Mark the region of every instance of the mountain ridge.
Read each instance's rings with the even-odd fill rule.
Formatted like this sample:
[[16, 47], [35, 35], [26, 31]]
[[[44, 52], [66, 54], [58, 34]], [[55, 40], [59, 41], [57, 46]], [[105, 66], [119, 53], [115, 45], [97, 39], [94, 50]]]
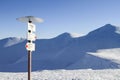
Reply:
[[[45, 70], [64, 69], [71, 69], [69, 70], [78, 69], [89, 69], [87, 68], [96, 69], [107, 69], [111, 68], [113, 69], [120, 68], [119, 66], [120, 64], [115, 62], [114, 62], [110, 59], [101, 58], [101, 57], [90, 54], [87, 53], [90, 52], [96, 52], [99, 50], [103, 49], [107, 49], [120, 48], [120, 34], [116, 33], [117, 29], [117, 27], [110, 24], [107, 24], [107, 25], [92, 31], [86, 35], [84, 36], [78, 37], [76, 38], [72, 37], [70, 33], [64, 33], [54, 38], [50, 39], [37, 39], [35, 43], [36, 43], [36, 51], [32, 53], [33, 57], [33, 71], [40, 70]], [[5, 43], [10, 38], [6, 39], [0, 40], [0, 45], [1, 43], [3, 47], [0, 47], [1, 52], [0, 55], [0, 71], [5, 72], [16, 72], [27, 71], [27, 52], [25, 49], [25, 45], [27, 41], [23, 39], [24, 40], [20, 39], [17, 42], [17, 39], [11, 39], [15, 44], [15, 45], [13, 44], [8, 47], [4, 47], [5, 44], [2, 44], [2, 42]]]

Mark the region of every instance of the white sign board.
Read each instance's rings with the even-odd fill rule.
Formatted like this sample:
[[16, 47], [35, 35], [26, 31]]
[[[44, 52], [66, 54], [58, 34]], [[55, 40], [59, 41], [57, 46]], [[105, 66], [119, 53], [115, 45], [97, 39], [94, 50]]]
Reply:
[[27, 43], [26, 45], [26, 49], [29, 51], [35, 51], [35, 43]]
[[31, 41], [35, 41], [37, 37], [36, 37], [35, 33], [29, 33], [28, 31], [27, 39]]
[[35, 32], [36, 30], [36, 26], [32, 23], [28, 23], [28, 30], [32, 30], [30, 31]]

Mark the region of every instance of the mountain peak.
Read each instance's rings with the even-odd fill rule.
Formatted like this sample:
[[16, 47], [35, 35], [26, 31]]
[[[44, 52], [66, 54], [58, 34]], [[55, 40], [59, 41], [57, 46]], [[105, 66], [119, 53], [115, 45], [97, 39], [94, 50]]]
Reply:
[[66, 32], [62, 34], [61, 34], [54, 38], [65, 39], [63, 38], [67, 39], [65, 38], [71, 38], [71, 37], [70, 33]]
[[116, 34], [117, 28], [116, 26], [109, 24], [107, 24], [93, 31], [88, 34], [89, 36], [94, 35], [98, 35], [96, 36], [102, 35], [106, 35], [104, 36], [108, 35], [106, 36]]
[[57, 38], [63, 38], [61, 39], [68, 38], [75, 38], [80, 37], [80, 34], [74, 33], [70, 33], [67, 32], [63, 33], [56, 37]]
[[116, 27], [116, 26], [109, 24], [107, 24], [102, 27], [100, 27], [106, 29], [106, 28], [110, 30], [111, 28], [113, 30], [114, 29], [115, 31]]
[[4, 47], [9, 47], [9, 46], [17, 44], [24, 41], [26, 39], [14, 37], [8, 37], [10, 38], [6, 38], [6, 45], [5, 43]]
[[62, 36], [70, 36], [70, 33], [66, 32], [62, 34], [60, 35]]
[[110, 24], [106, 24], [103, 26], [115, 26], [111, 24]]

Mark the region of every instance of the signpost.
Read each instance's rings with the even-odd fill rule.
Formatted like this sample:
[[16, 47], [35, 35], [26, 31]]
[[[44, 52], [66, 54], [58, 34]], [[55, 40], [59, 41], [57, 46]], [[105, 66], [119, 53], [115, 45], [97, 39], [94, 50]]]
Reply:
[[34, 41], [36, 40], [36, 33], [35, 35], [36, 28], [35, 24], [32, 23], [44, 22], [43, 21], [43, 20], [39, 18], [37, 18], [33, 16], [24, 16], [26, 17], [17, 18], [18, 21], [19, 19], [19, 21], [28, 23], [28, 27], [27, 38], [26, 48], [28, 52], [28, 80], [32, 80], [31, 76], [32, 66], [32, 51], [35, 51], [35, 45]]

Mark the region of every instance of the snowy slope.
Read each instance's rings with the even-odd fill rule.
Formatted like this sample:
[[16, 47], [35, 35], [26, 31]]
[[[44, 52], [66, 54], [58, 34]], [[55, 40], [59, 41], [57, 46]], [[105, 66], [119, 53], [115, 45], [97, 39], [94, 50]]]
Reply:
[[[110, 69], [108, 70], [52, 70], [48, 71], [50, 70], [45, 70], [40, 72], [36, 71], [38, 72], [32, 72], [32, 80], [120, 80], [120, 70], [118, 69]], [[0, 80], [27, 80], [27, 73], [1, 73], [0, 71]]]
[[[74, 38], [71, 34], [67, 33], [64, 33], [54, 38], [50, 39], [38, 39], [36, 42], [36, 50], [37, 51], [33, 52], [33, 71], [39, 70], [43, 70], [66, 69], [71, 69], [69, 70], [78, 69], [104, 69], [115, 68], [113, 69], [119, 68], [119, 60], [113, 61], [113, 59], [111, 58], [106, 58], [103, 54], [103, 56], [96, 55], [99, 50], [109, 49], [110, 50], [114, 48], [115, 50], [109, 55], [113, 55], [115, 53], [116, 57], [118, 54], [115, 52], [120, 50], [115, 48], [120, 48], [120, 39], [119, 28], [115, 26], [108, 24], [104, 26], [89, 33], [85, 36], [80, 37], [76, 37]], [[7, 38], [7, 39], [0, 40], [0, 51], [1, 49], [0, 58], [0, 71], [15, 71], [13, 72], [20, 71], [27, 71], [27, 50], [26, 52], [24, 45], [25, 47], [26, 40], [16, 39], [12, 38], [14, 39]], [[94, 52], [95, 54], [95, 55], [93, 54]]]
[[120, 48], [114, 48], [112, 49], [108, 49], [98, 50], [97, 52], [93, 53], [89, 53], [89, 54], [100, 57], [106, 59], [108, 59], [119, 64], [120, 64]]
[[86, 54], [84, 58], [84, 59], [76, 61], [75, 63], [67, 67], [68, 70], [75, 68], [73, 69], [95, 69], [93, 70], [102, 69], [116, 69], [120, 68], [120, 64], [116, 62], [114, 62], [110, 57], [109, 59], [104, 57], [104, 54], [101, 58], [101, 56], [95, 56], [98, 54], [92, 55], [94, 54]]
[[11, 37], [9, 38], [8, 38], [0, 40], [0, 52], [1, 50], [0, 55], [0, 63], [1, 65], [5, 64], [9, 64], [13, 63], [17, 60], [21, 58], [21, 57], [25, 55], [23, 53], [25, 50], [23, 46], [25, 41], [25, 40], [21, 38], [22, 39], [19, 38]]

